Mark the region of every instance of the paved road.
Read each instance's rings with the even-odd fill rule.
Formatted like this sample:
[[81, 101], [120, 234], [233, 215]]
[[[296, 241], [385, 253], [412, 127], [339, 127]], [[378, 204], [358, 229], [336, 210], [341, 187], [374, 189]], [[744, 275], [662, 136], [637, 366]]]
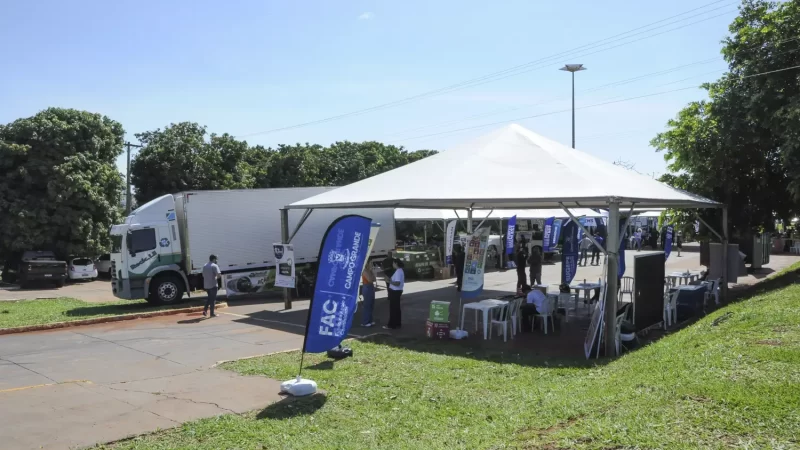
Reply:
[[[174, 426], [188, 420], [230, 412], [242, 412], [262, 408], [277, 399], [278, 382], [264, 378], [244, 377], [212, 367], [216, 362], [299, 348], [302, 344], [302, 335], [308, 301], [296, 301], [292, 310], [285, 311], [281, 300], [230, 301], [231, 307], [221, 311], [221, 318], [199, 321], [199, 315], [180, 315], [43, 332], [0, 336], [0, 449], [55, 449], [89, 445]], [[430, 299], [458, 301], [452, 280], [408, 282], [404, 295], [408, 302], [404, 308], [419, 308], [424, 318]], [[487, 273], [485, 283], [486, 292], [508, 292], [514, 289], [515, 271]], [[799, 260], [797, 256], [773, 255], [770, 267], [758, 274], [740, 278], [739, 283], [752, 283]], [[685, 251], [682, 258], [669, 257], [667, 270], [700, 269], [698, 253]], [[560, 277], [560, 264], [543, 266], [543, 282], [555, 284]], [[576, 279], [593, 280], [600, 276], [601, 267], [579, 267]], [[380, 323], [385, 317], [385, 302], [379, 302], [375, 317]], [[628, 267], [632, 269], [635, 252], [627, 252]], [[365, 334], [376, 330], [355, 327], [352, 332]]]
[[199, 320], [199, 314], [170, 316], [150, 319], [0, 337], [0, 449], [55, 449], [81, 447], [174, 426], [188, 420], [231, 412], [243, 412], [262, 408], [278, 399], [278, 382], [260, 377], [244, 377], [213, 367], [216, 362], [298, 348], [302, 345], [302, 328], [243, 318], [230, 309], [215, 319]]

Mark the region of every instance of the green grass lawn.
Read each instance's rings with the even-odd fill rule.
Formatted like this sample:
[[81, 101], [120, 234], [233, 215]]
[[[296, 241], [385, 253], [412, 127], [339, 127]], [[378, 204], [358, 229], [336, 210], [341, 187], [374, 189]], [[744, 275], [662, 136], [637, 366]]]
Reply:
[[[531, 359], [519, 354], [469, 350], [454, 342], [396, 341], [387, 337], [367, 342], [352, 342], [355, 357], [331, 365], [323, 355], [307, 355], [305, 375], [315, 380], [326, 393], [303, 399], [290, 399], [246, 415], [228, 415], [187, 423], [183, 426], [115, 444], [117, 449], [195, 449], [466, 448], [616, 449], [621, 448], [800, 448], [800, 284], [789, 284], [714, 312], [693, 325], [605, 365], [588, 366], [566, 361]], [[229, 363], [225, 368], [245, 374], [288, 380], [296, 374], [299, 354], [291, 353]]]
[[59, 298], [55, 299], [8, 301], [0, 302], [0, 328], [10, 328], [70, 321], [110, 316], [148, 312], [166, 309], [183, 308], [202, 304], [197, 302], [189, 302], [172, 305], [158, 306], [152, 306], [144, 300], [130, 301], [120, 301], [97, 303], [91, 303], [71, 298]]

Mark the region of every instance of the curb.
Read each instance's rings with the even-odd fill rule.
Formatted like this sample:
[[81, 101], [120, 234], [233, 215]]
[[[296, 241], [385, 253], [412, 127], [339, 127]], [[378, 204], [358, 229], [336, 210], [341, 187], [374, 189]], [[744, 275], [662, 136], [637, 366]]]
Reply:
[[[4, 328], [0, 329], [0, 335], [12, 334], [74, 327], [79, 326], [99, 324], [139, 319], [179, 314], [184, 313], [201, 312], [205, 306], [194, 306], [192, 307], [166, 310], [102, 317], [97, 318], [45, 324], [11, 328]], [[216, 308], [224, 308], [228, 306], [226, 302], [216, 304]]]

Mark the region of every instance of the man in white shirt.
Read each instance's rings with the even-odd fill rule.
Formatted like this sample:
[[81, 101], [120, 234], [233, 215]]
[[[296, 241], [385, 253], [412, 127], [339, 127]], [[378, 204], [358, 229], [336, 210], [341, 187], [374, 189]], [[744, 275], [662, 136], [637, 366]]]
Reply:
[[210, 317], [217, 317], [214, 311], [218, 288], [217, 280], [221, 278], [221, 272], [219, 267], [217, 264], [217, 257], [213, 254], [209, 256], [209, 261], [202, 269], [204, 288], [207, 293], [207, 299], [203, 313], [205, 318], [210, 307]]
[[[529, 318], [531, 324], [530, 329], [533, 330], [533, 317], [537, 314], [542, 313], [546, 313], [548, 308], [547, 299], [546, 295], [541, 291], [537, 289], [534, 289], [526, 293], [526, 302], [520, 308], [522, 319], [522, 324], [527, 325], [529, 322]], [[523, 326], [523, 330], [525, 330], [527, 326]]]

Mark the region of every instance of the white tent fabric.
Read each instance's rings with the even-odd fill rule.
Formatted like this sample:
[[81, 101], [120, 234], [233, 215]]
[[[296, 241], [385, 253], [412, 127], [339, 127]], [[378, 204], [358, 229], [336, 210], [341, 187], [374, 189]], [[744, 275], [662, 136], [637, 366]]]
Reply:
[[654, 218], [660, 217], [663, 211], [646, 211], [646, 212], [635, 214], [636, 217], [647, 217], [651, 218], [656, 217]]
[[[492, 219], [509, 219], [515, 215], [520, 219], [545, 219], [551, 217], [567, 217], [562, 209], [528, 209], [524, 210], [479, 210], [473, 211], [473, 220]], [[466, 210], [457, 210], [458, 215], [451, 209], [427, 209], [397, 208], [394, 212], [396, 221], [427, 221], [464, 219], [468, 218]], [[600, 213], [588, 208], [570, 208], [570, 212], [576, 217], [605, 217], [607, 214]]]
[[610, 199], [618, 199], [621, 209], [635, 204], [638, 208], [671, 207], [704, 208], [722, 206], [714, 201], [670, 187], [651, 178], [617, 166], [588, 154], [568, 147], [534, 133], [518, 125], [510, 125], [455, 148], [352, 184], [287, 205], [289, 209], [371, 207], [491, 209], [559, 208], [562, 201], [566, 207], [587, 207], [606, 208]]

